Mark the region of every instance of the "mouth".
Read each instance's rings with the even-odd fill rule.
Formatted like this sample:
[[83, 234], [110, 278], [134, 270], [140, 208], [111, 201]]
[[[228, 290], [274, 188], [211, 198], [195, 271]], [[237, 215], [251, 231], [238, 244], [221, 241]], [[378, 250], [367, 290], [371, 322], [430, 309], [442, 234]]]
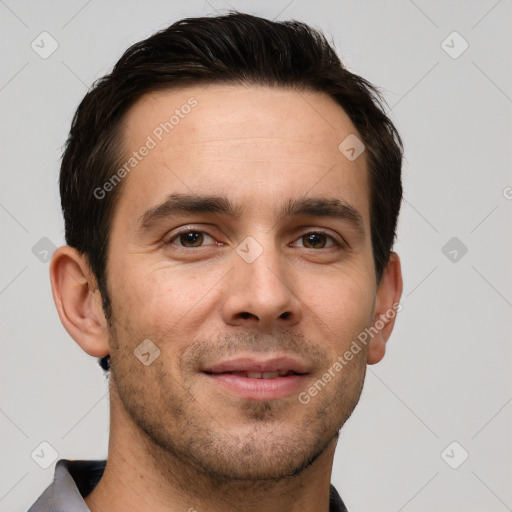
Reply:
[[213, 384], [230, 393], [247, 400], [276, 400], [284, 398], [299, 390], [309, 375], [308, 365], [302, 361], [292, 358], [284, 357], [263, 360], [248, 357], [215, 363], [200, 370]]
[[216, 372], [204, 372], [210, 375], [221, 375], [225, 374], [234, 375], [241, 377], [252, 379], [274, 379], [280, 377], [287, 377], [291, 375], [303, 375], [291, 370], [280, 370], [278, 371], [267, 371], [263, 372], [251, 371], [238, 371]]

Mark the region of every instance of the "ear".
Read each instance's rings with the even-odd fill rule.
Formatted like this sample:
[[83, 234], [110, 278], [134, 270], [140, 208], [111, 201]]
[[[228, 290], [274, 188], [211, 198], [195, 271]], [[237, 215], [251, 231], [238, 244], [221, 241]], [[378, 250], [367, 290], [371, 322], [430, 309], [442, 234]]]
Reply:
[[50, 265], [50, 275], [53, 297], [61, 322], [69, 334], [87, 354], [96, 357], [103, 357], [109, 354], [107, 322], [102, 309], [100, 293], [98, 289], [96, 279], [91, 271], [86, 257], [70, 246], [62, 246], [54, 252]]
[[402, 293], [403, 285], [400, 261], [398, 254], [394, 252], [391, 252], [389, 261], [383, 273], [377, 292], [374, 315], [373, 325], [369, 330], [373, 335], [370, 341], [367, 359], [367, 364], [375, 364], [382, 360], [385, 354], [386, 343], [390, 336], [395, 322], [396, 314], [402, 309], [399, 303]]

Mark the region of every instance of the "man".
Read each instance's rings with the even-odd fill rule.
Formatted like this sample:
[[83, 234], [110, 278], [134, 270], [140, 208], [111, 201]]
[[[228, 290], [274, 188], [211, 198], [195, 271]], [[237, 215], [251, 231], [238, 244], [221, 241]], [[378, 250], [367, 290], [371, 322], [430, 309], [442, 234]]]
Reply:
[[402, 194], [401, 179], [402, 146], [398, 133], [384, 113], [376, 90], [365, 80], [347, 71], [321, 34], [298, 22], [278, 23], [239, 13], [224, 16], [183, 20], [128, 49], [109, 75], [99, 80], [81, 103], [74, 118], [61, 166], [60, 189], [68, 244], [55, 251], [50, 270], [54, 298], [63, 326], [87, 354], [99, 358], [110, 375], [110, 441], [107, 461], [58, 461], [54, 481], [30, 511], [95, 511], [345, 511], [345, 506], [329, 480], [339, 431], [356, 406], [363, 386], [366, 366], [382, 360], [398, 308], [402, 285], [399, 257], [392, 250]]

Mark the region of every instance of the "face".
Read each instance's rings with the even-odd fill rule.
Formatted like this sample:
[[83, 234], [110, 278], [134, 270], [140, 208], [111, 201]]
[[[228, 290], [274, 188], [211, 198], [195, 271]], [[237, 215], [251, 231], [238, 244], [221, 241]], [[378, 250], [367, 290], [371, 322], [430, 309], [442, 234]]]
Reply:
[[307, 402], [298, 399], [319, 380], [373, 319], [376, 289], [370, 233], [368, 173], [364, 155], [351, 162], [337, 149], [342, 140], [357, 132], [345, 112], [327, 96], [273, 88], [211, 85], [149, 94], [141, 98], [128, 113], [124, 123], [125, 157], [138, 160], [123, 179], [122, 190], [113, 218], [107, 273], [113, 316], [110, 343], [114, 389], [134, 426], [158, 449], [220, 479], [277, 479], [299, 473], [324, 451], [354, 409], [362, 388], [366, 365], [366, 346]]

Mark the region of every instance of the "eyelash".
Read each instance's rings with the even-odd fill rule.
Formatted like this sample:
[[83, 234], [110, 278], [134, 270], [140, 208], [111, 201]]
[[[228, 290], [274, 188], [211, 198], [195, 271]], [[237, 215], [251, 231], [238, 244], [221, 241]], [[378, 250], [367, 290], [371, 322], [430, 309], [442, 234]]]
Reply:
[[[203, 245], [195, 247], [186, 247], [178, 244], [174, 244], [174, 240], [178, 239], [182, 235], [189, 233], [202, 233], [207, 235], [214, 239], [214, 237], [208, 234], [206, 231], [193, 229], [188, 229], [175, 233], [169, 240], [164, 243], [167, 245], [178, 245], [176, 246], [183, 250], [198, 249], [205, 246]], [[311, 230], [313, 231], [308, 231], [299, 236], [297, 240], [309, 234], [317, 234], [324, 235], [326, 238], [331, 239], [334, 244], [334, 246], [319, 248], [322, 249], [331, 249], [336, 246], [341, 249], [346, 248], [346, 245], [339, 242], [332, 236], [323, 231], [319, 230]], [[302, 247], [307, 249], [318, 250], [318, 249]]]

